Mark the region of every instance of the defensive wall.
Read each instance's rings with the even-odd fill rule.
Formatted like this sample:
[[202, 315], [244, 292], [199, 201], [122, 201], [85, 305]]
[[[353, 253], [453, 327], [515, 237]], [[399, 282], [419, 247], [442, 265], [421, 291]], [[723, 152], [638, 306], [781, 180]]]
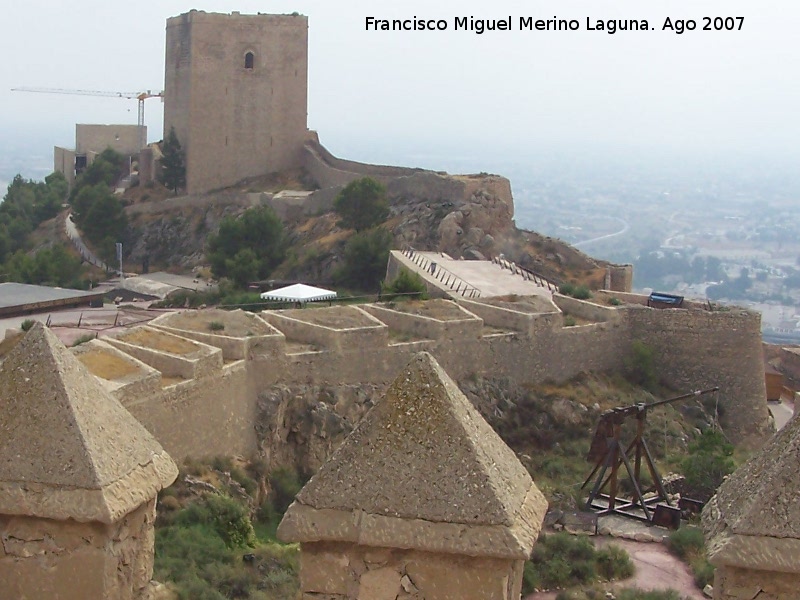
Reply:
[[[265, 441], [256, 433], [260, 398], [283, 389], [290, 399], [274, 418], [281, 423], [258, 423], [258, 427], [285, 431], [269, 443], [284, 444], [292, 430], [285, 413], [304, 388], [341, 389], [346, 387], [383, 390], [417, 352], [429, 351], [453, 379], [507, 377], [520, 384], [566, 381], [582, 372], [624, 370], [634, 340], [640, 340], [655, 350], [657, 375], [680, 392], [719, 385], [721, 422], [733, 441], [748, 446], [759, 446], [770, 433], [762, 369], [759, 315], [739, 309], [712, 312], [695, 308], [660, 310], [643, 306], [644, 297], [624, 295], [632, 302], [616, 306], [602, 306], [603, 293], [590, 303], [554, 294], [553, 303], [538, 297], [536, 302], [462, 299], [298, 309], [268, 312], [250, 317], [258, 329], [237, 330], [230, 320], [243, 313], [214, 314], [224, 331], [211, 331], [203, 310], [178, 313], [180, 320], [168, 315], [118, 337], [89, 343], [87, 348], [124, 358], [132, 367], [104, 373], [102, 367], [87, 365], [106, 387], [156, 438], [176, 460], [225, 454], [254, 455]], [[346, 419], [359, 418], [363, 413], [342, 410]], [[575, 324], [565, 327], [566, 316]], [[79, 357], [88, 350], [76, 348]]]
[[390, 201], [407, 202], [409, 198], [424, 198], [429, 201], [446, 199], [453, 202], [466, 202], [475, 194], [479, 192], [498, 197], [509, 206], [509, 223], [513, 213], [513, 200], [510, 182], [507, 178], [483, 174], [477, 175], [455, 175], [423, 169], [369, 164], [342, 159], [334, 156], [319, 142], [316, 132], [309, 132], [309, 139], [304, 145], [304, 167], [320, 189], [311, 196], [308, 201], [312, 211], [331, 207], [333, 200], [343, 187], [354, 180], [365, 177], [376, 179], [386, 186]]

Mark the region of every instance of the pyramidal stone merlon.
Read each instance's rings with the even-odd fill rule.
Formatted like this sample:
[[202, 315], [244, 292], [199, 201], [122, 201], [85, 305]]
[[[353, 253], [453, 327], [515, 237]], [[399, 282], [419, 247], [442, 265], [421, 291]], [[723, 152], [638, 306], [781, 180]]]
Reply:
[[795, 417], [744, 465], [726, 479], [704, 510], [703, 521], [709, 558], [713, 564], [742, 569], [789, 573], [797, 575], [796, 583], [800, 586], [800, 472], [800, 418]]
[[282, 540], [296, 542], [346, 542], [365, 546], [410, 549], [449, 554], [524, 560], [528, 558], [539, 533], [548, 504], [521, 463], [431, 356], [422, 352], [412, 360], [337, 451], [301, 491], [286, 514], [277, 533]]
[[36, 324], [5, 357], [0, 366], [0, 514], [86, 522], [112, 523], [153, 498], [159, 490], [170, 485], [178, 475], [177, 466], [150, 433], [119, 404], [52, 333], [40, 324]]

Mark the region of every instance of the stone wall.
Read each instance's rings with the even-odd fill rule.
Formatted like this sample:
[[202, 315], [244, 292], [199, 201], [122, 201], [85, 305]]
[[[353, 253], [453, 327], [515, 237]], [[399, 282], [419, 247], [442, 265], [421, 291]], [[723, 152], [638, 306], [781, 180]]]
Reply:
[[304, 153], [304, 167], [321, 189], [346, 185], [356, 179], [369, 176], [386, 184], [393, 178], [407, 176], [424, 171], [422, 169], [366, 164], [337, 158], [321, 145], [315, 133], [311, 133], [303, 149]]
[[678, 309], [653, 309], [641, 307], [632, 307], [626, 310], [632, 338], [641, 340], [654, 349], [656, 366], [659, 376], [677, 390], [687, 390], [719, 386], [721, 422], [729, 437], [741, 445], [757, 448], [772, 433], [766, 401], [766, 394], [761, 336], [760, 314], [737, 308], [721, 311]]
[[796, 600], [800, 586], [800, 576], [796, 573], [790, 573], [774, 571], [759, 571], [728, 566], [718, 566], [715, 571], [713, 600]]
[[245, 363], [239, 362], [224, 369], [215, 376], [192, 380], [164, 388], [158, 393], [134, 403], [130, 403], [125, 406], [163, 446], [168, 453], [180, 464], [187, 457], [208, 457], [222, 455], [234, 455], [253, 456], [257, 448], [255, 431], [257, 390], [252, 383], [252, 374], [248, 373]]
[[607, 273], [606, 289], [623, 292], [632, 292], [633, 270], [633, 266], [629, 264], [624, 265], [609, 265]]
[[54, 171], [63, 173], [71, 190], [75, 180], [75, 151], [57, 146], [54, 149]]
[[482, 336], [483, 320], [465, 310], [460, 318], [441, 320], [423, 315], [415, 314], [378, 305], [368, 305], [363, 309], [392, 328], [401, 332], [410, 334], [418, 338], [439, 340], [444, 339], [454, 342], [458, 340], [477, 340]]
[[[502, 306], [497, 306], [490, 304], [458, 297], [458, 303], [483, 320], [486, 325], [512, 331], [518, 331], [533, 337], [535, 329], [534, 325], [543, 323], [543, 313], [533, 313]], [[555, 304], [549, 313], [558, 314]]]
[[176, 377], [188, 380], [215, 373], [221, 370], [223, 363], [222, 350], [204, 345], [198, 345], [198, 351], [188, 355], [180, 355], [141, 345], [128, 343], [123, 339], [109, 338], [108, 342], [118, 349], [132, 356], [159, 371], [167, 377]]
[[615, 307], [603, 306], [590, 301], [583, 301], [567, 296], [562, 295], [558, 293], [553, 293], [553, 302], [565, 313], [594, 322], [619, 322], [621, 318], [621, 311]]
[[247, 178], [300, 167], [303, 163], [303, 145], [307, 137], [308, 17], [297, 15], [265, 15], [217, 14], [193, 10], [167, 20], [164, 125], [165, 137], [172, 126], [186, 152], [187, 193], [200, 193], [229, 186]]
[[[248, 360], [196, 375], [196, 379], [167, 387], [137, 401], [125, 396], [126, 407], [152, 432], [176, 460], [225, 453], [254, 454], [260, 441], [255, 432], [258, 400], [278, 389], [287, 390], [280, 402], [318, 386], [335, 395], [345, 386], [362, 386], [381, 391], [415, 354], [423, 349], [433, 354], [449, 375], [458, 381], [471, 377], [507, 377], [522, 385], [548, 380], [560, 383], [583, 372], [623, 370], [634, 340], [640, 340], [655, 349], [657, 374], [680, 392], [720, 385], [721, 422], [735, 441], [755, 447], [770, 434], [765, 395], [758, 315], [747, 311], [659, 310], [635, 304], [609, 308], [564, 297], [557, 301], [574, 312], [579, 305], [602, 322], [564, 328], [562, 313], [554, 306], [551, 313], [526, 313], [466, 300], [465, 320], [441, 321], [393, 310], [382, 304], [362, 308], [386, 326], [336, 330], [301, 321], [305, 311], [330, 310], [322, 308], [288, 311], [297, 315], [290, 319], [272, 313], [264, 317], [289, 338], [285, 344], [252, 349]], [[309, 435], [320, 435], [327, 418], [344, 419], [349, 427], [364, 411], [343, 409], [336, 402], [323, 409], [323, 413], [293, 418], [319, 420]], [[276, 443], [286, 443], [293, 424], [283, 421], [286, 406], [273, 414], [274, 422], [259, 422], [258, 427], [284, 433], [267, 441], [277, 456]], [[502, 328], [502, 332], [484, 331], [484, 324]], [[306, 349], [291, 340], [319, 346]]]
[[58, 521], [26, 517], [0, 515], [0, 579], [3, 598], [57, 598], [61, 600], [84, 600], [88, 598], [112, 598], [122, 600], [140, 600], [152, 577], [154, 542], [155, 497], [147, 503], [127, 515], [120, 521], [109, 525], [93, 522]]
[[462, 600], [466, 598], [481, 598], [485, 600], [518, 600], [521, 593], [521, 573], [524, 561], [493, 558], [480, 558], [395, 549], [322, 542], [303, 544], [300, 564], [302, 600], [380, 600], [384, 599], [401, 600], [423, 599], [428, 600]]
[[366, 352], [370, 347], [386, 347], [388, 340], [387, 326], [360, 309], [352, 307], [337, 307], [331, 310], [342, 311], [356, 311], [362, 318], [363, 325], [358, 326], [335, 328], [294, 317], [302, 314], [302, 311], [269, 311], [262, 313], [265, 320], [278, 329], [289, 339], [331, 350], [341, 351], [352, 348], [359, 348]]
[[146, 127], [141, 128], [137, 125], [113, 125], [91, 124], [76, 124], [76, 154], [81, 155], [92, 153], [99, 154], [109, 147], [126, 157], [137, 156], [142, 147], [142, 140], [146, 138]]

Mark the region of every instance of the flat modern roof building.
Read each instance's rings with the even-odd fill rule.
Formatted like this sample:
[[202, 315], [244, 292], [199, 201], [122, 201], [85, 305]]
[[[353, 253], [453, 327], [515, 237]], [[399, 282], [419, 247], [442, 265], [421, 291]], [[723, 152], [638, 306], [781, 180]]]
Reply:
[[0, 288], [0, 316], [4, 317], [38, 313], [50, 310], [64, 308], [75, 308], [81, 306], [102, 306], [104, 293], [96, 291], [84, 291], [27, 284], [15, 283], [1, 283]]

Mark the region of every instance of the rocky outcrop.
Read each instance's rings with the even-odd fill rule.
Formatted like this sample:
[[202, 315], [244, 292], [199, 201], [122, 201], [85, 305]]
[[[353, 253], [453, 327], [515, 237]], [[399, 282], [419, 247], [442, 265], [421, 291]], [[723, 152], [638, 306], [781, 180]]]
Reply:
[[139, 265], [148, 260], [150, 264], [162, 266], [178, 266], [185, 270], [205, 262], [205, 243], [209, 234], [217, 231], [223, 218], [229, 215], [239, 215], [245, 210], [260, 203], [261, 194], [216, 193], [203, 196], [189, 196], [136, 204], [125, 209], [130, 225], [130, 243], [126, 245], [126, 260]]
[[381, 391], [377, 385], [365, 385], [277, 387], [261, 394], [258, 399], [258, 417], [256, 427], [261, 452], [268, 464], [292, 468], [301, 473], [309, 475], [317, 471], [347, 436], [373, 404], [373, 399], [379, 397]]

